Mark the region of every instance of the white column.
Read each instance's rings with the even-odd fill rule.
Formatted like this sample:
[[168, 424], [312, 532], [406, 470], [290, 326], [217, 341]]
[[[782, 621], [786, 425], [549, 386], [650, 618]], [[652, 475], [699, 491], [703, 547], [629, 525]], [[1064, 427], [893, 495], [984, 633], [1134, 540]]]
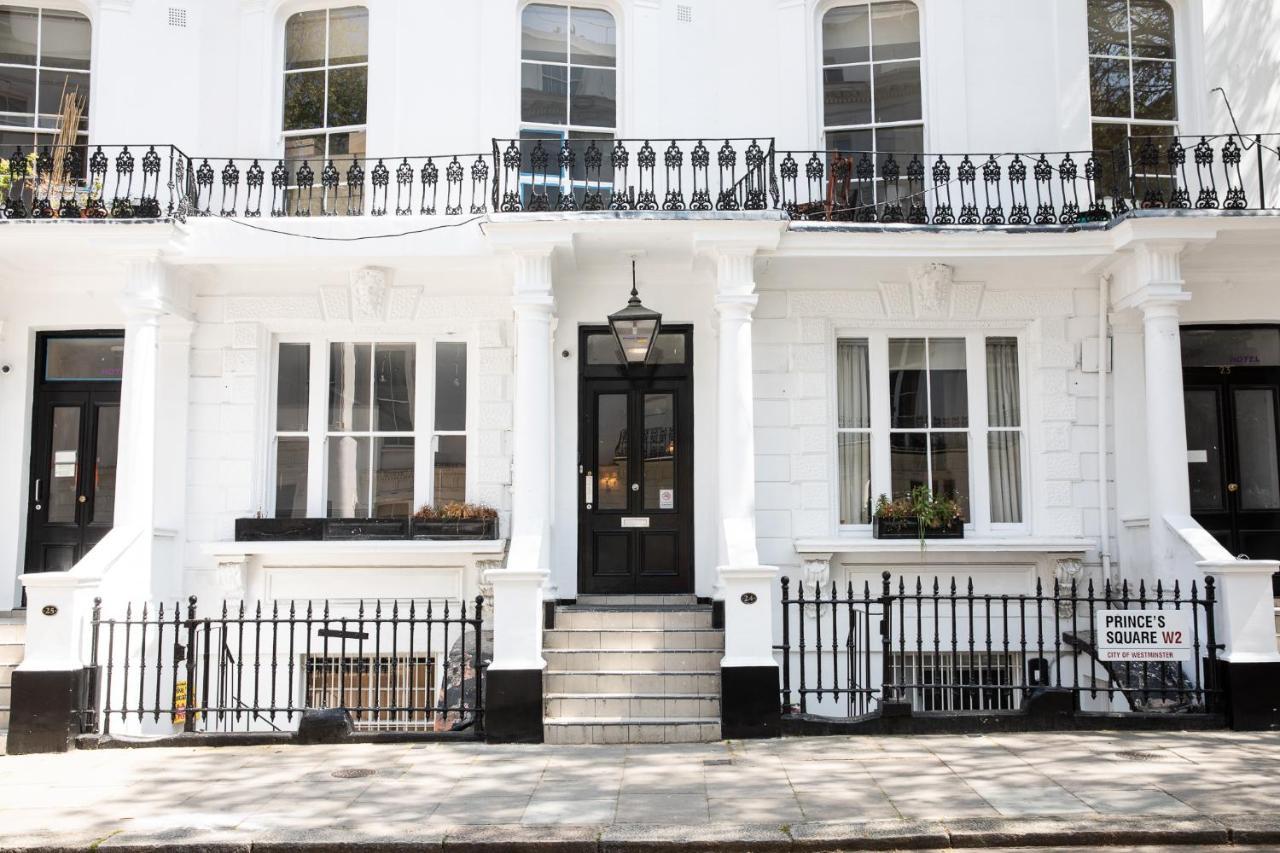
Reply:
[[511, 539], [506, 568], [485, 573], [494, 591], [494, 657], [491, 669], [541, 669], [546, 665], [541, 655], [542, 589], [550, 576], [550, 535], [552, 496], [552, 338], [554, 314], [551, 268], [552, 248], [543, 247], [517, 251], [514, 291], [515, 333]]

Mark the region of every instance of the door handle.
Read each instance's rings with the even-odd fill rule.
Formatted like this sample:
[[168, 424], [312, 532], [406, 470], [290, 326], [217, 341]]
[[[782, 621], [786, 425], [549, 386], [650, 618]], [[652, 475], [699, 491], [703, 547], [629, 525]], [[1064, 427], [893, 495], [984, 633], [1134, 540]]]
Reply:
[[638, 483], [632, 483], [631, 486], [631, 490], [634, 492], [638, 492], [640, 487]]
[[1236, 493], [1239, 489], [1239, 485], [1236, 483], [1229, 483], [1227, 486], [1227, 491], [1231, 493]]
[[41, 493], [42, 479], [37, 478], [35, 482], [34, 493], [34, 501], [39, 504], [41, 500]]

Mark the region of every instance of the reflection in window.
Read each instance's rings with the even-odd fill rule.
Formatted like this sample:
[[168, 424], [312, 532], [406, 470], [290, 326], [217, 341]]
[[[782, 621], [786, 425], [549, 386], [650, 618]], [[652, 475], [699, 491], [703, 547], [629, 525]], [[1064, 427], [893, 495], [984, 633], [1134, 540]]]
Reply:
[[890, 461], [892, 496], [901, 498], [917, 486], [925, 485], [936, 495], [960, 499], [967, 520], [969, 499], [969, 422], [965, 339], [942, 338], [938, 339], [908, 338], [888, 340], [890, 407]]
[[466, 344], [457, 342], [438, 342], [435, 347], [435, 453], [433, 463], [433, 496], [436, 507], [451, 502], [463, 502], [466, 498], [467, 354]]
[[81, 115], [78, 128], [68, 130], [78, 144], [87, 145], [90, 84], [91, 25], [89, 19], [79, 13], [63, 10], [0, 6], [0, 148], [8, 158], [14, 147], [52, 144], [59, 127], [65, 99], [69, 97], [81, 104]]
[[339, 188], [324, 197], [325, 212], [346, 213], [349, 203], [358, 204], [346, 186], [349, 158], [363, 159], [366, 151], [368, 52], [368, 11], [361, 6], [299, 12], [286, 21], [282, 127], [285, 137], [285, 156], [292, 180], [304, 162], [312, 169], [318, 186], [324, 165], [332, 159], [339, 174]]

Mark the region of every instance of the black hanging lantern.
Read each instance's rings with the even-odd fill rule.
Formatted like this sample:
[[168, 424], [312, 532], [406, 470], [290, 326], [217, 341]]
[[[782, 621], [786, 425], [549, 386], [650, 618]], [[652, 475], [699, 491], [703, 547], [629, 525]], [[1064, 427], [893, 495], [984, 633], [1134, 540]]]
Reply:
[[622, 353], [624, 360], [627, 364], [642, 364], [647, 361], [660, 330], [661, 314], [642, 305], [638, 296], [635, 277], [635, 261], [633, 257], [632, 261], [633, 283], [630, 298], [626, 307], [608, 317], [609, 323]]

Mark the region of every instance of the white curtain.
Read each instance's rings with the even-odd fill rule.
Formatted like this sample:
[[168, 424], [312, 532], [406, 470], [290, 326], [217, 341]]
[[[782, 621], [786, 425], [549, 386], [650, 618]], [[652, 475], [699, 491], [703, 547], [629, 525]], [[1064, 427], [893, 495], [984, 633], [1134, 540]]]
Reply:
[[[837, 346], [838, 421], [838, 461], [840, 472], [839, 496], [840, 518], [842, 524], [870, 524], [870, 422], [868, 344], [866, 340], [839, 340]], [[857, 432], [849, 432], [845, 430], [865, 430]]]
[[988, 426], [992, 428], [988, 435], [991, 517], [992, 523], [1020, 523], [1022, 519], [1020, 431], [999, 428], [1020, 427], [1020, 408], [1017, 343], [1016, 338], [988, 338], [986, 344], [988, 403]]

